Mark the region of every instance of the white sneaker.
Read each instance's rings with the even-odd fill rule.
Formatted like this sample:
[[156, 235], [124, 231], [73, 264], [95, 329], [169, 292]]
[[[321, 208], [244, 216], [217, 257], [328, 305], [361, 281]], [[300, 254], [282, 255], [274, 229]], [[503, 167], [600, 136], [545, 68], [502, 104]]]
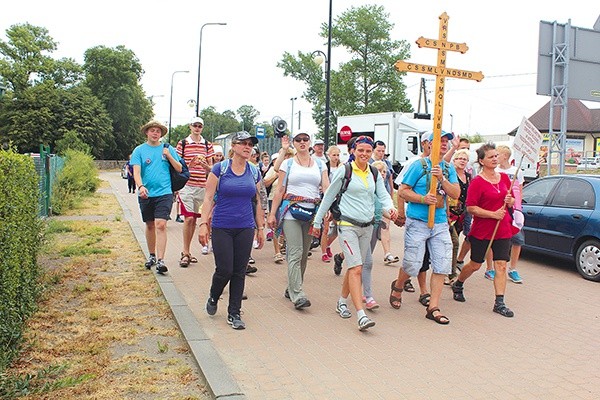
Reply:
[[209, 253], [209, 249], [208, 246], [203, 246], [201, 251], [203, 255], [207, 255]]
[[258, 249], [259, 246], [258, 241], [254, 240], [253, 243], [253, 247], [254, 249]]

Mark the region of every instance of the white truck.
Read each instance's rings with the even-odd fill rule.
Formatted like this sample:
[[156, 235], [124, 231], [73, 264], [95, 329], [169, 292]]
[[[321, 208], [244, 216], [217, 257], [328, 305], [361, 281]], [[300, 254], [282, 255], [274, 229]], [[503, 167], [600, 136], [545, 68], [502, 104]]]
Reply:
[[363, 135], [371, 137], [376, 141], [381, 139], [386, 145], [386, 149], [389, 154], [388, 159], [392, 164], [397, 174], [408, 160], [421, 154], [422, 150], [420, 139], [420, 133], [432, 129], [432, 121], [411, 119], [401, 112], [385, 112], [368, 114], [344, 116], [338, 117], [337, 124], [338, 131], [336, 144], [340, 147], [342, 161], [347, 160], [348, 154], [346, 142], [352, 137]]

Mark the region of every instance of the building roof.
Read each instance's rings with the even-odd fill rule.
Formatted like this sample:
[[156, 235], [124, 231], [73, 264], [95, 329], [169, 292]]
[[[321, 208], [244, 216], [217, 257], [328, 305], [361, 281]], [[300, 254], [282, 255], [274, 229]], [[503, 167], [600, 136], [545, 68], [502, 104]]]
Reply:
[[[590, 109], [578, 99], [569, 99], [567, 105], [567, 132], [578, 133], [600, 133], [600, 109]], [[549, 125], [550, 101], [531, 116], [529, 117], [529, 121], [541, 132], [549, 132]], [[560, 107], [556, 106], [554, 110], [554, 124], [553, 129], [555, 132], [560, 130]], [[518, 129], [518, 126], [509, 133], [509, 135], [515, 135]]]

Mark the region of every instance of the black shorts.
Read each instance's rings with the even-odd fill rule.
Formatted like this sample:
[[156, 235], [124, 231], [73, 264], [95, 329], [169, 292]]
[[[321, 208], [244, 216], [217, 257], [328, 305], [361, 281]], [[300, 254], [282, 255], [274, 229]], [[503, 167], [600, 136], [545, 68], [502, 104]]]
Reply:
[[[506, 239], [495, 239], [492, 244], [491, 248], [493, 252], [493, 261], [499, 260], [510, 261], [511, 238]], [[481, 264], [485, 261], [485, 254], [489, 244], [490, 240], [481, 240], [471, 236], [469, 237], [471, 245], [471, 260], [476, 263]]]
[[173, 195], [171, 194], [155, 197], [150, 197], [146, 199], [138, 198], [141, 213], [143, 222], [150, 222], [159, 219], [169, 220], [173, 202]]

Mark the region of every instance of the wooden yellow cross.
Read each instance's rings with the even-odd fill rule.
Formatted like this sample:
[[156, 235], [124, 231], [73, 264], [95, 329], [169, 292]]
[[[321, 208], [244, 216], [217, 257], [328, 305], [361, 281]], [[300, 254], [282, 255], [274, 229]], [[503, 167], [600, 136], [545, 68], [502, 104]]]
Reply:
[[[445, 12], [439, 16], [439, 39], [427, 39], [423, 37], [418, 38], [416, 42], [420, 49], [421, 47], [437, 49], [437, 65], [433, 66], [411, 63], [400, 60], [395, 63], [395, 68], [401, 72], [414, 72], [435, 75], [436, 79], [434, 117], [434, 124], [433, 128], [434, 136], [430, 157], [432, 166], [438, 166], [440, 159], [441, 135], [443, 115], [444, 96], [445, 86], [445, 77], [481, 81], [484, 77], [482, 73], [470, 71], [446, 68], [446, 51], [456, 51], [464, 54], [468, 49], [467, 43], [457, 43], [448, 41], [448, 24], [449, 16]], [[429, 206], [428, 225], [431, 229], [434, 224], [435, 204]], [[438, 183], [436, 178], [432, 176], [430, 188], [430, 193], [436, 193]]]

